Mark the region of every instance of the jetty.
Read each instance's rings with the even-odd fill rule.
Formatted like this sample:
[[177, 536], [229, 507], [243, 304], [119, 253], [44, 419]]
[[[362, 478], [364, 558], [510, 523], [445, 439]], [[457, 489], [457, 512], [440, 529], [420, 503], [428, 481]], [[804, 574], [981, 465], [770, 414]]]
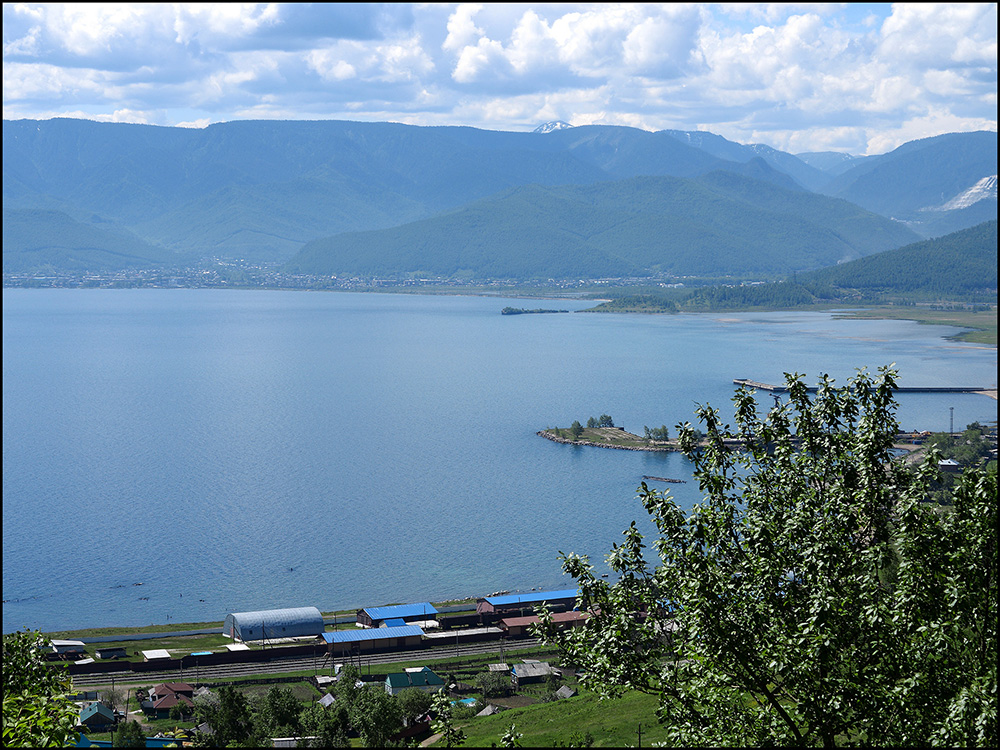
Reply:
[[[985, 395], [989, 395], [996, 392], [996, 386], [990, 387], [929, 387], [896, 387], [892, 391], [903, 393], [981, 393]], [[784, 393], [789, 391], [787, 385], [777, 385], [741, 378], [737, 378], [733, 380], [734, 385], [775, 393]], [[811, 392], [818, 392], [818, 386], [807, 386], [806, 391]]]
[[673, 478], [669, 478], [647, 475], [645, 475], [641, 478], [644, 480], [652, 480], [665, 482], [670, 483], [686, 483], [686, 480], [684, 480]]

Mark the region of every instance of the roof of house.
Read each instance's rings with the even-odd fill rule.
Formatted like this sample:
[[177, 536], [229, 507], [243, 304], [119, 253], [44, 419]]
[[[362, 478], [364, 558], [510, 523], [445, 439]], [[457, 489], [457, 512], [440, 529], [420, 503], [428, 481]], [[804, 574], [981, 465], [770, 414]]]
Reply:
[[98, 702], [94, 702], [83, 708], [80, 713], [79, 720], [81, 723], [85, 723], [92, 718], [97, 716], [107, 722], [111, 722], [115, 721], [115, 716], [113, 710]]
[[406, 626], [406, 621], [401, 618], [389, 618], [383, 621], [386, 627], [399, 627]]
[[483, 600], [495, 606], [524, 603], [524, 604], [537, 603], [562, 599], [576, 598], [579, 593], [576, 589], [543, 592], [531, 592], [520, 594], [505, 595], [490, 597], [485, 597]]
[[556, 691], [556, 696], [562, 699], [568, 698], [572, 697], [576, 695], [576, 691], [565, 684]]
[[553, 671], [549, 664], [544, 662], [527, 663], [514, 665], [512, 671], [518, 678], [522, 678], [530, 676], [545, 676], [551, 674]]
[[163, 695], [167, 693], [193, 693], [194, 689], [191, 684], [179, 682], [171, 682], [167, 683], [162, 683], [158, 684], [151, 689], [151, 694], [159, 695]]
[[417, 671], [412, 671], [408, 670], [402, 673], [391, 673], [387, 675], [386, 682], [393, 688], [420, 687], [428, 687], [443, 686], [444, 682], [442, 678], [437, 675], [427, 667], [424, 667]]
[[320, 698], [317, 702], [324, 707], [328, 707], [333, 704], [335, 700], [335, 696], [331, 694], [326, 694]]
[[145, 650], [141, 652], [146, 660], [165, 659], [170, 659], [170, 653], [165, 649], [154, 649], [150, 650]]
[[155, 709], [168, 709], [180, 704], [191, 706], [194, 705], [190, 697], [179, 693], [170, 692], [160, 697], [150, 705]]
[[391, 627], [372, 629], [348, 630], [321, 633], [324, 640], [328, 643], [345, 643], [380, 640], [394, 638], [418, 636], [423, 636], [423, 631], [419, 626], [408, 625], [403, 627]]
[[[572, 611], [553, 613], [550, 615], [553, 622], [559, 623], [564, 622], [584, 620], [591, 616], [586, 612], [572, 610]], [[520, 627], [536, 623], [540, 620], [538, 616], [525, 616], [521, 617], [502, 618], [501, 623], [504, 627]]]
[[372, 620], [383, 620], [391, 618], [403, 618], [416, 616], [433, 615], [439, 614], [434, 606], [428, 602], [421, 602], [419, 603], [407, 604], [379, 607], [374, 607], [364, 608], [362, 611], [368, 615]]

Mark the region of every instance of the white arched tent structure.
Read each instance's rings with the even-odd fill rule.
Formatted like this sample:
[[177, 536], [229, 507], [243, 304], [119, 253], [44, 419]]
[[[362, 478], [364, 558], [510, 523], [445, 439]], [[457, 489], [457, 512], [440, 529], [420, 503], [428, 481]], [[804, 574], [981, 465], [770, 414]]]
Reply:
[[322, 615], [316, 607], [300, 607], [228, 614], [224, 622], [223, 633], [232, 639], [242, 641], [275, 640], [281, 638], [308, 636], [318, 636], [325, 630]]

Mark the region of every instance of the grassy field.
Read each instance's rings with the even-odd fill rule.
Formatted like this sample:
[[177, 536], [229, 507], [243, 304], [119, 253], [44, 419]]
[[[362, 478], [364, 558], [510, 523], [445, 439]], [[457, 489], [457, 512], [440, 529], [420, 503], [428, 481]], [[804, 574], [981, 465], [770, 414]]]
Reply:
[[65, 639], [72, 640], [90, 637], [104, 637], [148, 633], [174, 632], [215, 628], [220, 628], [224, 625], [222, 621], [214, 622], [153, 624], [149, 626], [137, 627], [110, 627], [48, 632], [43, 634], [47, 637], [55, 639]]
[[555, 742], [565, 743], [573, 733], [589, 733], [594, 737], [594, 747], [615, 747], [638, 746], [640, 724], [642, 731], [642, 743], [648, 747], [654, 742], [663, 742], [666, 737], [665, 730], [656, 723], [655, 712], [657, 705], [656, 698], [638, 693], [629, 693], [616, 700], [601, 700], [593, 693], [585, 693], [572, 698], [508, 710], [494, 716], [477, 718], [464, 722], [463, 731], [468, 735], [464, 747], [487, 747], [498, 742], [512, 723], [523, 736], [519, 739], [524, 747], [553, 746]]

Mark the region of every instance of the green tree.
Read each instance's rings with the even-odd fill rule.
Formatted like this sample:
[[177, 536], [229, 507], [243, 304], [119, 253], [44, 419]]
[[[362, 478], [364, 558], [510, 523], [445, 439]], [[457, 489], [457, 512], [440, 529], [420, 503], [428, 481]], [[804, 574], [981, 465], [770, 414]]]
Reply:
[[571, 425], [570, 430], [572, 434], [574, 440], [578, 440], [583, 432], [583, 428], [581, 424], [578, 420], [574, 420]]
[[426, 691], [411, 687], [403, 690], [396, 696], [401, 708], [403, 715], [407, 721], [412, 721], [427, 714], [431, 707], [432, 701], [431, 695]]
[[476, 675], [476, 686], [482, 693], [484, 698], [497, 697], [506, 695], [510, 692], [511, 684], [511, 678], [506, 674], [498, 672], [483, 672]]
[[212, 744], [222, 747], [232, 746], [241, 747], [253, 747], [261, 745], [263, 738], [258, 738], [254, 730], [253, 717], [245, 695], [230, 685], [223, 685], [217, 690], [218, 701], [201, 703], [198, 707], [200, 718], [210, 724], [214, 732]]
[[288, 686], [273, 685], [258, 703], [254, 718], [254, 722], [257, 736], [263, 737], [286, 736], [298, 736], [301, 731], [299, 718], [303, 707]]
[[615, 426], [613, 420], [611, 416], [607, 414], [602, 414], [599, 418], [597, 422], [597, 427], [608, 428], [612, 428]]
[[442, 735], [441, 739], [446, 747], [456, 747], [464, 743], [466, 736], [464, 732], [453, 725], [452, 707], [447, 694], [443, 691], [439, 691], [434, 697], [432, 707], [437, 717], [432, 726], [434, 732]]
[[[621, 579], [612, 585], [596, 576], [587, 558], [564, 555], [564, 569], [578, 581], [582, 601], [594, 611], [582, 628], [558, 632], [544, 610], [539, 633], [583, 667], [586, 685], [610, 697], [632, 689], [659, 696], [658, 716], [674, 745], [824, 744], [991, 746], [997, 745], [997, 473], [967, 469], [955, 491], [953, 510], [938, 513], [924, 501], [937, 472], [933, 453], [918, 472], [908, 471], [890, 452], [898, 428], [892, 394], [896, 373], [884, 367], [875, 378], [862, 371], [845, 387], [837, 388], [825, 376], [812, 400], [800, 376], [788, 376], [789, 400], [760, 417], [751, 390], [736, 391], [736, 429], [731, 431], [710, 406], [697, 410], [708, 439], [699, 445], [689, 424], [682, 428], [679, 442], [693, 464], [704, 500], [687, 513], [667, 495], [640, 485], [639, 496], [658, 530], [654, 546], [662, 564], [649, 567], [642, 536], [634, 522], [607, 558]], [[746, 450], [728, 450], [723, 438], [741, 439]]]
[[598, 424], [597, 420], [592, 416], [588, 418], [586, 427], [590, 428], [595, 428], [599, 425]]
[[359, 688], [354, 702], [349, 711], [351, 725], [359, 734], [365, 747], [384, 747], [390, 745], [390, 738], [402, 729], [402, 710], [396, 698], [386, 693], [380, 684], [379, 686]]
[[62, 668], [50, 666], [44, 659], [45, 639], [36, 631], [23, 630], [3, 635], [3, 697], [2, 720], [3, 743], [5, 747], [57, 747], [75, 744], [79, 734], [74, 730], [79, 711], [68, 696], [72, 691], [71, 681]]
[[146, 746], [145, 738], [141, 726], [137, 721], [125, 720], [119, 724], [114, 736], [113, 747], [132, 748], [141, 748]]
[[316, 703], [304, 709], [300, 717], [302, 735], [316, 738], [310, 741], [313, 747], [349, 747], [348, 739], [349, 723], [346, 709], [335, 701], [333, 705], [327, 708]]

